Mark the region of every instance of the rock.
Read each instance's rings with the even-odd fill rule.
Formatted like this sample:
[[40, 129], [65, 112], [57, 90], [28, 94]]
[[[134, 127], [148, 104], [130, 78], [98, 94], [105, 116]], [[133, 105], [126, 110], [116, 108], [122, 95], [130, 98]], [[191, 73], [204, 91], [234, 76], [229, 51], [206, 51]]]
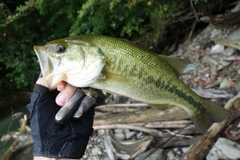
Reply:
[[136, 132], [130, 131], [125, 133], [126, 139], [130, 139], [131, 138], [135, 135], [136, 135]]
[[182, 157], [182, 152], [181, 148], [173, 148], [174, 158], [175, 159], [180, 159], [181, 155]]
[[136, 136], [137, 139], [141, 139], [145, 137], [143, 133], [141, 132], [139, 132]]
[[225, 138], [219, 138], [218, 140], [210, 151], [206, 158], [208, 159], [206, 160], [211, 160], [228, 159], [240, 159], [240, 144], [237, 143], [229, 140]]
[[135, 160], [140, 160], [144, 159], [149, 160], [162, 160], [166, 159], [166, 155], [163, 149], [159, 148], [156, 150], [155, 149], [155, 148], [152, 149], [147, 152], [141, 154], [136, 157]]
[[[112, 146], [113, 147], [112, 150], [113, 152], [118, 158], [123, 159], [132, 159], [139, 155], [140, 154], [146, 151], [146, 150], [152, 142], [153, 140], [152, 136], [145, 136], [144, 138], [137, 140], [126, 140], [121, 141], [117, 139], [116, 138], [115, 134], [114, 134], [111, 132], [109, 132], [109, 135], [105, 137], [108, 144], [109, 142], [108, 146]], [[121, 133], [116, 133], [119, 134]]]
[[189, 147], [183, 147], [182, 150], [183, 153], [186, 153], [189, 149]]
[[[221, 29], [213, 29], [211, 32], [211, 38], [213, 39], [217, 37], [222, 34], [222, 33]], [[207, 28], [210, 29], [210, 27]]]
[[232, 40], [240, 40], [240, 29], [239, 29], [235, 31], [228, 36], [227, 39]]
[[99, 136], [103, 136], [105, 134], [105, 130], [101, 129], [97, 131], [99, 135]]
[[122, 129], [114, 129], [114, 132], [117, 133], [124, 133], [124, 130]]
[[220, 44], [217, 44], [213, 46], [212, 47], [210, 51], [210, 53], [214, 54], [217, 53], [223, 53], [224, 49], [224, 46]]
[[102, 155], [103, 154], [101, 148], [94, 146], [96, 147], [92, 148], [92, 155]]
[[231, 56], [236, 50], [237, 49], [231, 48], [227, 48], [223, 51], [223, 55], [227, 56]]
[[218, 88], [222, 89], [226, 89], [230, 87], [234, 87], [235, 85], [235, 83], [229, 80], [225, 79], [220, 83], [220, 87]]
[[167, 159], [169, 160], [173, 160], [175, 156], [173, 151], [171, 149], [168, 153], [167, 151]]
[[125, 140], [125, 134], [123, 133], [115, 133], [114, 135], [115, 139], [120, 140]]

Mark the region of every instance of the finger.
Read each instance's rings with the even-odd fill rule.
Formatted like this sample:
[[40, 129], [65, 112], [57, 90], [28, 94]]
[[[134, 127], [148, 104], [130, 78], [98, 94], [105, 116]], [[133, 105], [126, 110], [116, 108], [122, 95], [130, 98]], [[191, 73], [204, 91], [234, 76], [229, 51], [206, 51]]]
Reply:
[[70, 120], [73, 116], [74, 114], [77, 110], [80, 104], [76, 102], [81, 102], [84, 97], [85, 97], [85, 93], [82, 90], [78, 89], [75, 93], [70, 100], [68, 100], [64, 106], [59, 110], [55, 117], [55, 119], [58, 123], [63, 124], [64, 124]]
[[59, 83], [57, 87], [58, 92], [59, 91], [63, 91], [65, 88], [67, 84], [67, 83], [63, 81]]
[[83, 113], [87, 110], [95, 103], [93, 99], [91, 97], [87, 96], [85, 96], [83, 100], [82, 101], [82, 102], [75, 113], [73, 117], [76, 118], [77, 118], [81, 117]]
[[56, 98], [56, 102], [59, 106], [63, 106], [74, 94], [76, 92], [77, 88], [69, 84], [66, 84], [64, 88], [58, 95]]

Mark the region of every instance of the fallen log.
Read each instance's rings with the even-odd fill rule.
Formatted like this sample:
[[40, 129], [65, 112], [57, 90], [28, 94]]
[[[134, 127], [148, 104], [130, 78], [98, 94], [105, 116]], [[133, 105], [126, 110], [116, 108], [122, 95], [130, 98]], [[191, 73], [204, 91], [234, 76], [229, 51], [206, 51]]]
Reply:
[[240, 94], [239, 94], [232, 98], [226, 103], [225, 108], [229, 110], [231, 114], [231, 116], [226, 120], [220, 123], [213, 124], [205, 134], [199, 137], [195, 143], [191, 145], [189, 149], [181, 158], [181, 160], [190, 160], [194, 159], [198, 160], [206, 158], [205, 157], [213, 146], [217, 137], [230, 123], [238, 117], [240, 116]]
[[120, 124], [139, 123], [154, 122], [167, 121], [171, 121], [180, 120], [189, 119], [189, 117], [185, 110], [179, 107], [170, 107], [169, 109], [165, 111], [161, 111], [153, 109], [146, 109], [135, 112], [122, 113], [109, 115], [100, 116], [95, 117], [94, 122], [94, 126], [104, 125], [111, 124]]

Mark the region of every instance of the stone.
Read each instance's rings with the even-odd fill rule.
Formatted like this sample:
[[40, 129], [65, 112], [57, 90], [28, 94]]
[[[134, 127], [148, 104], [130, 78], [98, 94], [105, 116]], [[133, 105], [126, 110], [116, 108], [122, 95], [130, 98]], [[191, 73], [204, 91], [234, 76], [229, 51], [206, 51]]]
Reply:
[[237, 49], [231, 48], [227, 48], [223, 51], [223, 55], [227, 56], [231, 56], [236, 50]]
[[206, 158], [207, 160], [211, 160], [228, 159], [240, 159], [240, 144], [237, 143], [229, 140], [225, 138], [219, 138], [213, 147], [210, 151]]
[[164, 149], [158, 148], [157, 150], [154, 148], [152, 149], [147, 152], [141, 154], [136, 157], [135, 160], [140, 160], [144, 159], [149, 160], [162, 160], [166, 159], [166, 155], [164, 151]]
[[126, 139], [131, 139], [135, 134], [136, 136], [136, 132], [130, 131], [125, 133]]
[[125, 134], [123, 133], [115, 133], [114, 136], [115, 139], [120, 140], [125, 140]]
[[214, 54], [217, 53], [223, 53], [224, 49], [224, 46], [219, 44], [217, 44], [213, 46], [212, 47], [210, 51], [210, 53]]

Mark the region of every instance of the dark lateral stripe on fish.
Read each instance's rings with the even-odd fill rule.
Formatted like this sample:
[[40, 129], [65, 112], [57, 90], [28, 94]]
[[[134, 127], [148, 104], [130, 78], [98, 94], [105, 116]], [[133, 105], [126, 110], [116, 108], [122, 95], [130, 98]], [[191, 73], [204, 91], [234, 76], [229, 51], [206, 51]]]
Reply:
[[201, 113], [205, 112], [206, 110], [202, 105], [201, 103], [196, 101], [195, 99], [190, 96], [189, 96], [177, 88], [177, 86], [174, 86], [170, 84], [166, 84], [161, 82], [161, 80], [154, 80], [152, 76], [148, 76], [145, 78], [143, 78], [144, 80], [149, 82], [149, 81], [156, 85], [156, 87], [161, 88], [163, 88], [165, 91], [176, 94], [178, 97], [183, 99], [188, 102], [188, 103], [193, 105], [195, 107], [200, 110]]
[[[166, 85], [160, 78], [157, 79], [150, 75], [146, 76], [147, 74], [145, 73], [147, 73], [143, 67], [141, 72], [136, 72], [136, 65], [134, 65], [131, 67], [128, 66], [128, 67], [124, 65], [119, 65], [119, 64], [115, 66], [117, 70], [121, 70], [125, 72], [127, 75], [131, 75], [131, 76], [140, 78], [146, 82], [146, 84], [154, 84], [157, 88], [162, 89], [168, 92], [173, 93], [190, 104], [194, 106], [194, 107], [200, 111], [200, 113], [204, 113], [206, 110], [202, 104], [194, 99], [193, 97], [189, 96], [180, 90], [179, 90], [177, 86], [170, 85], [172, 84], [168, 82], [167, 83]], [[123, 64], [124, 64], [124, 62], [118, 61], [118, 63]]]
[[175, 94], [176, 94], [185, 100], [190, 104], [192, 104], [195, 108], [199, 109], [201, 113], [204, 113], [207, 109], [202, 106], [202, 104], [194, 100], [192, 97], [185, 94], [180, 90], [176, 89], [176, 87], [172, 87], [170, 88], [175, 90]]

